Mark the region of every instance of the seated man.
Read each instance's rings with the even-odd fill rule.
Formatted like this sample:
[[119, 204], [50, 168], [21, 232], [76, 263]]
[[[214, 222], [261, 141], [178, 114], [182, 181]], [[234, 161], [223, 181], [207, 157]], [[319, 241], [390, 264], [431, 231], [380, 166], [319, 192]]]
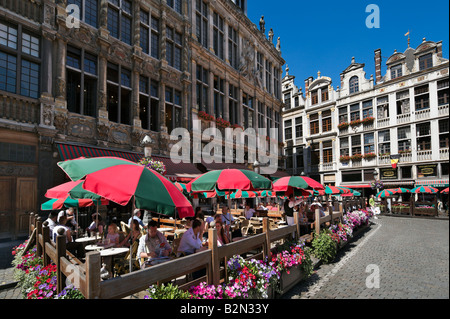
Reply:
[[197, 219], [192, 222], [192, 227], [187, 230], [183, 235], [180, 242], [178, 249], [178, 255], [182, 255], [180, 254], [183, 253], [187, 255], [192, 254], [202, 249], [202, 247], [207, 245], [208, 242], [202, 243], [203, 231], [202, 222]]
[[[147, 235], [140, 238], [139, 243], [137, 254], [138, 258], [147, 258], [168, 257], [172, 251], [172, 248], [163, 234], [157, 230], [157, 222], [152, 220], [148, 224], [148, 231]], [[143, 265], [141, 263], [141, 268]]]
[[50, 233], [50, 236], [54, 236], [52, 235], [54, 227], [58, 225], [57, 224], [58, 212], [54, 211], [51, 211], [49, 215], [47, 220]]
[[253, 208], [252, 209], [248, 203], [247, 203], [244, 210], [244, 214], [246, 218], [246, 219], [250, 220], [253, 216], [254, 218], [255, 210]]

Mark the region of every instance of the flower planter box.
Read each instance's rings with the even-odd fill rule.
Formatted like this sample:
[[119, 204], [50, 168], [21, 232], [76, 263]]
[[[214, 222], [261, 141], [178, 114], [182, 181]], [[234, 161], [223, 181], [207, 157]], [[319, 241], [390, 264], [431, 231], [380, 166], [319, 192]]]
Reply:
[[288, 271], [291, 273], [283, 272], [281, 275], [279, 284], [280, 290], [278, 293], [281, 295], [285, 294], [287, 292], [302, 280], [305, 278], [304, 274], [300, 267], [300, 265], [298, 265], [293, 267]]
[[416, 208], [418, 207], [414, 208], [414, 215], [420, 215], [433, 216], [437, 216], [437, 210], [434, 208]]

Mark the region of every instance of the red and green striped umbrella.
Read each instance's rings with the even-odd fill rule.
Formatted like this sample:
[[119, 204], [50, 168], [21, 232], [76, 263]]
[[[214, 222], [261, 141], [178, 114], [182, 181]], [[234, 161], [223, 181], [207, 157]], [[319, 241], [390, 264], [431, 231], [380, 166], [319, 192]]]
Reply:
[[448, 187], [440, 192], [443, 194], [448, 194], [449, 192], [449, 187]]
[[390, 189], [393, 191], [398, 194], [412, 193], [411, 192], [411, 190], [406, 188], [404, 188], [398, 187], [400, 188]]
[[211, 171], [200, 176], [187, 184], [188, 191], [193, 192], [199, 192], [219, 190], [220, 191], [232, 191], [241, 190], [245, 191], [250, 190], [263, 190], [272, 188], [272, 182], [268, 179], [261, 175], [249, 170], [233, 169], [225, 169], [223, 170], [219, 170]]
[[182, 192], [188, 193], [187, 189], [186, 184], [177, 182], [174, 182], [174, 185]]
[[85, 180], [80, 180], [78, 181], [73, 181], [67, 182], [47, 190], [45, 197], [54, 199], [54, 198], [58, 199], [65, 198], [69, 196], [74, 199], [88, 199], [97, 200], [97, 201], [102, 199], [102, 197], [86, 190], [82, 186]]
[[245, 191], [239, 190], [237, 191], [232, 193], [228, 195], [227, 193], [226, 198], [227, 199], [232, 198], [230, 199], [248, 198], [253, 198], [260, 197], [260, 196], [259, 192], [255, 191]]
[[277, 192], [280, 196], [280, 192], [284, 192], [286, 196], [288, 196], [293, 193], [295, 195], [299, 195], [306, 196], [310, 195], [302, 192], [302, 194], [298, 194], [298, 190], [304, 190], [308, 189], [319, 190], [325, 190], [325, 187], [321, 184], [313, 179], [303, 176], [292, 176], [288, 177], [283, 177], [274, 182], [273, 187], [273, 191]]
[[440, 191], [436, 188], [428, 186], [419, 186], [421, 187], [417, 187], [411, 190], [412, 193], [422, 193], [435, 194], [439, 192]]
[[172, 182], [158, 173], [144, 166], [124, 159], [113, 157], [94, 158], [70, 160], [58, 163], [61, 169], [74, 181], [78, 181], [84, 178], [83, 189], [99, 195], [122, 206], [127, 205], [133, 197], [136, 208], [145, 209], [161, 214], [171, 216], [175, 216], [176, 211], [180, 218], [194, 216], [193, 207], [187, 199], [177, 188]]
[[41, 210], [58, 210], [64, 207], [68, 208], [71, 207], [77, 208], [84, 207], [88, 207], [101, 204], [103, 205], [107, 205], [110, 203], [106, 200], [96, 201], [95, 200], [87, 199], [73, 199], [68, 196], [65, 198], [55, 199], [51, 199], [41, 205]]
[[393, 195], [396, 194], [393, 190], [389, 189], [386, 189], [382, 191], [377, 194], [376, 197], [388, 197]]
[[189, 195], [191, 198], [198, 199], [205, 199], [214, 198], [218, 197], [218, 195], [216, 191], [211, 191], [209, 192], [199, 192], [189, 193]]

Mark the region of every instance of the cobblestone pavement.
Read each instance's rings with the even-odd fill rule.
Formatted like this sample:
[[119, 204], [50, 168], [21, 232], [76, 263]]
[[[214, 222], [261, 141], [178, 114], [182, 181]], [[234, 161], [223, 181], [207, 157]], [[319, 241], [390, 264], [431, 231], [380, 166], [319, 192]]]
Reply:
[[14, 269], [12, 267], [11, 263], [13, 259], [12, 253], [12, 249], [16, 246], [22, 244], [25, 240], [20, 240], [18, 241], [12, 241], [0, 243], [0, 300], [5, 299], [21, 299], [20, 290], [19, 288], [16, 288], [16, 282], [14, 281], [13, 274]]
[[[309, 279], [299, 284], [284, 295], [282, 299], [449, 299], [449, 221], [411, 218], [401, 218], [381, 216], [377, 219], [369, 230], [359, 235], [354, 242], [347, 245], [338, 255], [336, 259], [332, 264], [321, 264]], [[366, 278], [369, 285], [377, 282], [373, 280], [374, 270], [371, 265], [376, 265], [379, 270], [379, 288], [369, 288], [366, 284]]]

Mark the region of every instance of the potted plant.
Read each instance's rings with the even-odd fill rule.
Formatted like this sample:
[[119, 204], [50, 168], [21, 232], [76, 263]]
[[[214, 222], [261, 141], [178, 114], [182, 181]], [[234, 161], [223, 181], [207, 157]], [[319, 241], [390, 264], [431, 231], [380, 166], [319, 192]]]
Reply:
[[325, 263], [329, 263], [333, 261], [337, 253], [337, 244], [332, 235], [331, 231], [327, 229], [320, 232], [320, 234], [314, 233], [314, 238], [312, 242], [313, 255], [320, 260]]
[[230, 122], [225, 120], [221, 118], [216, 118], [215, 121], [217, 126], [221, 128], [227, 128], [231, 126]]
[[215, 120], [214, 116], [211, 115], [203, 111], [199, 111], [201, 112], [198, 112], [198, 117], [206, 121], [213, 121]]

